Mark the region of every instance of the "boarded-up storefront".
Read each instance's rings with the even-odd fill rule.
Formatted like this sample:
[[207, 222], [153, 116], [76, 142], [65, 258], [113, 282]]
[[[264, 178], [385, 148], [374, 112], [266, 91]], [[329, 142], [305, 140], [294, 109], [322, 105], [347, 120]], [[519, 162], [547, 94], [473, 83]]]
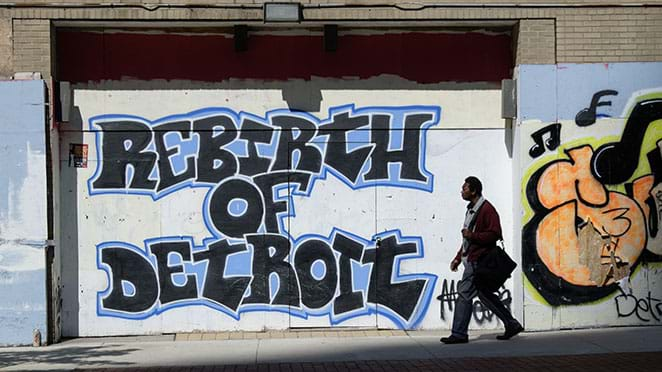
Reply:
[[[506, 32], [443, 32], [439, 30], [351, 30], [339, 32], [337, 51], [325, 51], [321, 30], [263, 31], [251, 34], [245, 51], [236, 51], [231, 37], [220, 32], [200, 34], [62, 30], [58, 35], [60, 79], [73, 82], [71, 121], [62, 129], [61, 158], [68, 159], [73, 150], [88, 157], [75, 164], [60, 163], [63, 213], [63, 282], [79, 284], [63, 290], [63, 334], [84, 336], [192, 331], [281, 329], [307, 327], [446, 328], [451, 322], [457, 275], [447, 267], [460, 244], [465, 205], [459, 194], [464, 178], [474, 174], [483, 180], [486, 195], [500, 211], [507, 248], [512, 246], [512, 190], [510, 137], [501, 118], [500, 80], [512, 76], [511, 36]], [[497, 320], [477, 303], [472, 327], [497, 328]], [[512, 281], [499, 294], [513, 308]]]

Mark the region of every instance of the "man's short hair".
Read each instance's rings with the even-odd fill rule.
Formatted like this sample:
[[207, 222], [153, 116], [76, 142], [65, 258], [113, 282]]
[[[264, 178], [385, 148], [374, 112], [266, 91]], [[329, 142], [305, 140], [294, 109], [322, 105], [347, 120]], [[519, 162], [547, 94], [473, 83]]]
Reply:
[[476, 177], [474, 176], [470, 176], [465, 179], [465, 182], [469, 185], [469, 190], [472, 191], [476, 192], [477, 195], [482, 196], [482, 184], [480, 180]]

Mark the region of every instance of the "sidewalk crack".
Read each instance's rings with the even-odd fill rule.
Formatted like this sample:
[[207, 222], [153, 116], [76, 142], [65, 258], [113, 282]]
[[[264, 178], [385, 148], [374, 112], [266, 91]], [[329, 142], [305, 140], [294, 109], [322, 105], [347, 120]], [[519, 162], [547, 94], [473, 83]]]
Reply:
[[437, 359], [436, 358], [433, 352], [428, 349], [425, 345], [418, 341], [416, 337], [413, 337], [409, 331], [407, 330], [405, 330], [405, 332], [410, 339], [411, 339], [423, 349], [428, 354], [430, 359], [433, 360]]

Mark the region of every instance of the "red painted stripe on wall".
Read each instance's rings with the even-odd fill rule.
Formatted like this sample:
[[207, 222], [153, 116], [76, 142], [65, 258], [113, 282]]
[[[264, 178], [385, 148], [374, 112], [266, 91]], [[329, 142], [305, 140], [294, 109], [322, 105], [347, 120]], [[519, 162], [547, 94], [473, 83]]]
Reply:
[[57, 80], [75, 82], [130, 79], [146, 80], [159, 79], [173, 80], [178, 79], [211, 82], [218, 82], [230, 79], [286, 80], [291, 79], [308, 79], [312, 77], [335, 78], [353, 77], [362, 79], [387, 74], [396, 75], [408, 80], [420, 83], [456, 82], [495, 82], [511, 77], [513, 64], [510, 35], [491, 35], [480, 33], [427, 33], [417, 32], [370, 35], [339, 35], [337, 52], [324, 52], [322, 35], [249, 35], [247, 52], [235, 52], [233, 38], [220, 35], [196, 35], [88, 32], [61, 30], [57, 34]]

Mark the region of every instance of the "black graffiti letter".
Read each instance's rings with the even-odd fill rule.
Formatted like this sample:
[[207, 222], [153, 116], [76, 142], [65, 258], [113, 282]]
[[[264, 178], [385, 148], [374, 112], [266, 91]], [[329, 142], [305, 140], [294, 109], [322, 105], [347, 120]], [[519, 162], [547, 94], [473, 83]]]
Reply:
[[282, 171], [280, 172], [273, 172], [254, 177], [254, 181], [261, 191], [264, 199], [264, 211], [266, 231], [270, 233], [276, 233], [280, 232], [278, 221], [278, 214], [287, 211], [287, 201], [274, 201], [274, 194], [273, 190], [274, 186], [285, 184], [298, 184], [304, 192], [308, 184], [310, 174], [293, 171]]
[[[317, 309], [322, 307], [329, 303], [334, 296], [336, 291], [337, 281], [337, 270], [335, 257], [330, 247], [325, 242], [317, 240], [308, 240], [298, 247], [294, 258], [297, 275], [301, 289], [301, 302], [310, 309]], [[324, 276], [319, 280], [315, 278], [311, 271], [313, 263], [318, 260], [323, 261], [325, 268]]]
[[605, 184], [619, 184], [628, 180], [637, 168], [642, 144], [648, 127], [652, 122], [662, 119], [662, 99], [649, 99], [637, 103], [632, 110], [624, 128], [620, 141], [605, 144], [599, 147], [593, 155], [591, 170], [596, 179]]
[[[635, 313], [637, 309], [637, 298], [630, 294], [627, 294], [619, 287], [620, 294], [614, 297], [616, 305], [616, 310], [619, 317], [628, 317]], [[627, 310], [628, 306], [631, 310], [630, 312], [624, 311], [624, 306]]]
[[379, 304], [391, 309], [405, 319], [409, 320], [413, 313], [427, 281], [422, 279], [405, 281], [395, 284], [391, 282], [394, 266], [394, 259], [399, 255], [413, 253], [417, 251], [417, 247], [415, 243], [410, 243], [398, 244], [395, 236], [389, 236], [380, 242], [378, 249], [366, 250], [363, 259], [363, 263], [374, 262], [370, 277], [370, 282], [368, 294], [368, 301], [372, 303]]
[[101, 172], [99, 176], [93, 183], [94, 189], [104, 189], [123, 188], [127, 187], [126, 170], [129, 165], [134, 169], [130, 187], [134, 189], [142, 189], [153, 190], [156, 185], [155, 181], [148, 179], [154, 167], [157, 157], [155, 153], [148, 151], [144, 151], [151, 143], [153, 135], [149, 126], [140, 122], [128, 121], [98, 123], [102, 131], [102, 137]]
[[[531, 134], [531, 138], [534, 140], [535, 144], [529, 149], [529, 154], [533, 159], [541, 155], [545, 152], [545, 147], [550, 150], [555, 150], [560, 144], [560, 139], [561, 123], [556, 123], [545, 127]], [[549, 138], [543, 141], [543, 137], [549, 134]]]
[[[237, 238], [242, 238], [244, 234], [256, 232], [262, 223], [264, 211], [262, 197], [258, 189], [250, 183], [240, 179], [230, 179], [220, 184], [213, 192], [208, 205], [210, 220], [217, 230], [230, 237]], [[234, 215], [228, 210], [231, 202], [236, 199], [245, 202], [245, 211], [240, 215]]]
[[188, 139], [190, 136], [190, 121], [181, 121], [177, 122], [167, 123], [155, 127], [155, 143], [157, 151], [159, 155], [158, 167], [159, 171], [159, 182], [157, 192], [176, 184], [195, 177], [195, 160], [192, 156], [186, 159], [186, 170], [179, 175], [175, 175], [172, 168], [170, 157], [178, 153], [180, 149], [174, 148], [168, 148], [165, 143], [165, 136], [172, 132], [179, 133], [182, 139]]
[[[237, 170], [237, 160], [232, 152], [223, 149], [222, 147], [234, 141], [237, 137], [236, 126], [228, 116], [219, 115], [198, 120], [193, 123], [193, 129], [199, 135], [200, 141], [197, 168], [197, 181], [204, 182], [217, 183], [235, 174]], [[215, 135], [214, 131], [215, 127], [221, 127], [223, 132]], [[220, 164], [216, 165], [217, 160]]]
[[372, 146], [357, 149], [347, 153], [347, 132], [351, 131], [366, 125], [369, 123], [369, 117], [365, 115], [350, 118], [348, 113], [342, 113], [333, 117], [332, 123], [320, 126], [319, 135], [329, 135], [324, 161], [324, 163], [336, 170], [354, 183], [356, 182], [360, 171], [369, 155], [371, 151]]
[[[271, 171], [291, 169], [291, 164], [294, 160], [293, 153], [299, 152], [299, 160], [295, 170], [307, 171], [313, 173], [317, 173], [320, 171], [322, 162], [322, 155], [320, 151], [317, 147], [306, 144], [315, 137], [317, 129], [313, 123], [301, 118], [290, 116], [278, 116], [271, 119], [274, 126], [282, 127], [275, 160]], [[298, 137], [294, 137], [294, 130], [298, 131]]]
[[157, 262], [159, 280], [161, 291], [159, 299], [161, 304], [165, 304], [176, 301], [186, 299], [192, 299], [197, 297], [197, 285], [195, 275], [186, 275], [186, 284], [182, 286], [175, 285], [172, 281], [172, 274], [184, 272], [183, 265], [178, 265], [174, 266], [169, 264], [169, 257], [171, 253], [179, 254], [183, 261], [190, 261], [191, 257], [190, 253], [190, 243], [186, 241], [178, 241], [176, 242], [161, 242], [150, 245], [150, 252], [155, 255]]
[[584, 108], [578, 112], [575, 119], [576, 125], [583, 127], [591, 125], [595, 123], [597, 114], [596, 111], [597, 107], [604, 106], [611, 106], [611, 101], [598, 101], [604, 96], [616, 95], [619, 93], [614, 90], [603, 90], [599, 91], [593, 95], [591, 102], [588, 108]]
[[246, 140], [248, 155], [247, 157], [239, 157], [239, 173], [244, 175], [251, 176], [267, 172], [267, 171], [272, 160], [268, 158], [260, 157], [257, 150], [257, 143], [270, 143], [273, 135], [273, 129], [270, 127], [253, 121], [248, 119], [243, 120], [239, 139]]
[[[253, 246], [253, 280], [251, 283], [250, 296], [245, 298], [243, 304], [261, 304], [286, 305], [300, 307], [300, 298], [298, 285], [293, 267], [286, 260], [290, 250], [290, 243], [287, 238], [280, 235], [272, 234], [253, 234], [246, 236], [246, 241]], [[278, 277], [279, 287], [273, 301], [270, 301], [270, 291], [269, 278], [271, 273], [276, 273]], [[275, 250], [274, 254], [270, 255], [271, 247]]]
[[235, 311], [236, 311], [251, 280], [250, 276], [243, 277], [239, 276], [235, 277], [225, 278], [224, 273], [228, 256], [235, 253], [246, 251], [247, 249], [244, 244], [230, 245], [226, 240], [222, 240], [209, 245], [209, 250], [194, 253], [195, 262], [199, 261], [208, 260], [207, 271], [202, 295], [206, 298], [223, 305]]
[[333, 308], [334, 314], [342, 314], [364, 306], [363, 297], [361, 292], [353, 291], [351, 259], [360, 263], [364, 247], [363, 245], [350, 239], [340, 234], [336, 234], [333, 243], [333, 249], [341, 253], [339, 262], [340, 272], [340, 295], [335, 299]]
[[441, 293], [437, 298], [440, 302], [440, 315], [442, 320], [445, 320], [445, 308], [448, 307], [448, 311], [453, 312], [453, 307], [457, 298], [458, 294], [455, 287], [455, 280], [451, 280], [450, 283], [445, 278], [442, 284], [442, 289]]
[[[101, 250], [101, 262], [107, 264], [111, 269], [112, 290], [110, 294], [101, 300], [103, 308], [120, 311], [135, 313], [147, 310], [153, 306], [157, 299], [159, 291], [157, 277], [153, 267], [145, 257], [137, 253], [127, 249], [118, 247], [109, 247]], [[122, 282], [130, 282], [136, 292], [130, 295], [124, 294]]]
[[390, 116], [384, 115], [374, 115], [372, 119], [371, 135], [372, 141], [376, 144], [371, 155], [371, 163], [369, 171], [365, 176], [365, 180], [389, 179], [388, 168], [388, 163], [401, 163], [400, 172], [400, 178], [405, 179], [421, 181], [427, 181], [427, 177], [422, 174], [419, 168], [420, 148], [420, 136], [424, 133], [420, 128], [434, 117], [430, 114], [415, 114], [413, 115], [408, 115], [405, 120], [405, 127], [403, 131], [403, 141], [402, 150], [389, 151], [390, 135]]

